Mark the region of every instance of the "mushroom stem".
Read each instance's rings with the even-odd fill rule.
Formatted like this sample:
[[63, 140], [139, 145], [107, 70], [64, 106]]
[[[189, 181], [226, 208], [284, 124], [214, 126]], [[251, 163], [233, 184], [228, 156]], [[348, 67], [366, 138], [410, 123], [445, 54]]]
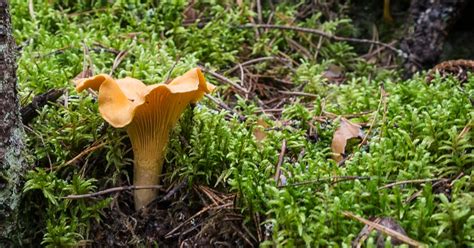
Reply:
[[[163, 162], [163, 157], [155, 159], [136, 159], [134, 166], [134, 177], [133, 182], [134, 186], [142, 186], [159, 185], [160, 181], [161, 174]], [[134, 195], [135, 209], [138, 210], [143, 207], [147, 205], [156, 198], [157, 194], [157, 189], [140, 189], [134, 191]]]
[[[159, 132], [150, 132], [147, 134], [133, 132], [141, 129], [132, 129], [128, 128], [128, 133], [131, 140], [134, 156], [134, 173], [133, 186], [143, 186], [158, 185], [160, 182], [164, 158], [169, 136], [168, 132], [164, 131]], [[157, 189], [142, 189], [134, 191], [134, 195], [135, 209], [138, 210], [147, 205], [156, 198], [158, 191]]]

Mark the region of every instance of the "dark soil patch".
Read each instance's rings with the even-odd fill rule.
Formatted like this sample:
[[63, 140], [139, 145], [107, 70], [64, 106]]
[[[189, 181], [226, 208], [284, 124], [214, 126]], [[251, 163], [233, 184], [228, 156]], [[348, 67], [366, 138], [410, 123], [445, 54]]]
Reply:
[[135, 211], [133, 205], [133, 192], [122, 192], [117, 194], [112, 201], [111, 207], [104, 210], [101, 223], [92, 227], [91, 238], [94, 242], [92, 246], [97, 247], [129, 247], [134, 246], [157, 247], [254, 247], [258, 244], [256, 238], [243, 223], [243, 217], [234, 205], [236, 195], [221, 193], [204, 186], [189, 187], [182, 183], [176, 185], [163, 193], [145, 209]]

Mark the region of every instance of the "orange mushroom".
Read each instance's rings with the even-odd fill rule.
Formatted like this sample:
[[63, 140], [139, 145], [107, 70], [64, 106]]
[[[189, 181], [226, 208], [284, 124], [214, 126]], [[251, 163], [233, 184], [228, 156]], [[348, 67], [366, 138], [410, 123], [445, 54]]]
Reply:
[[[76, 90], [80, 92], [88, 88], [98, 91], [99, 110], [103, 118], [112, 126], [118, 128], [125, 127], [131, 141], [134, 155], [134, 186], [143, 186], [159, 184], [165, 152], [170, 132], [189, 103], [193, 103], [202, 98], [204, 94], [212, 91], [216, 87], [206, 82], [200, 69], [195, 68], [166, 84], [161, 83], [147, 86], [139, 80], [128, 77], [116, 80], [105, 74], [79, 80], [76, 85]], [[148, 204], [156, 197], [157, 193], [156, 189], [141, 189], [134, 192], [135, 207], [137, 210]]]

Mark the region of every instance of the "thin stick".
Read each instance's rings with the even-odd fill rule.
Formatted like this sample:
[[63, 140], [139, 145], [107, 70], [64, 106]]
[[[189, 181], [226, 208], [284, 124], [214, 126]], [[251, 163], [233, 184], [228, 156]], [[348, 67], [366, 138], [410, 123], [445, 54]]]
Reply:
[[165, 81], [164, 80], [165, 84], [169, 84], [167, 83], [171, 82], [170, 77], [171, 79], [171, 75], [173, 71], [179, 62], [180, 58], [179, 55], [174, 62], [167, 75], [167, 77]]
[[257, 7], [256, 5], [257, 9], [257, 19], [259, 24], [263, 23], [262, 11], [261, 2], [262, 1], [258, 0], [256, 1], [257, 5], [256, 3]]
[[240, 63], [238, 64], [240, 71], [240, 81], [241, 81], [240, 83], [243, 87], [244, 85], [244, 81], [245, 75], [243, 67]]
[[238, 116], [241, 121], [245, 121], [246, 119], [246, 117], [235, 111], [223, 102], [216, 98], [208, 94], [205, 94], [206, 97], [212, 101], [217, 104], [222, 108], [228, 111], [233, 114]]
[[[244, 85], [245, 75], [244, 70], [241, 64], [239, 63], [238, 65], [240, 69], [240, 85], [242, 85], [242, 87], [246, 87]], [[249, 90], [247, 90], [247, 92], [245, 94], [245, 99], [248, 100]]]
[[[87, 77], [94, 75], [94, 70], [92, 58], [90, 55], [90, 51], [88, 46], [84, 43], [82, 43], [83, 49], [84, 58], [83, 63], [83, 72], [86, 72], [86, 74], [91, 74], [89, 75], [83, 75]], [[92, 95], [95, 100], [96, 98], [97, 100], [98, 96], [97, 92], [93, 91], [93, 90], [89, 88], [87, 89], [88, 93]]]
[[452, 179], [449, 185], [451, 187], [454, 185], [455, 181], [456, 181], [463, 176], [464, 176], [464, 172], [459, 173], [454, 179]]
[[161, 185], [149, 185], [147, 186], [127, 186], [117, 187], [111, 188], [93, 193], [77, 195], [69, 195], [65, 197], [62, 198], [65, 199], [76, 199], [89, 198], [98, 196], [115, 192], [127, 190], [132, 190], [151, 189], [160, 189], [164, 187]]
[[[373, 51], [361, 56], [362, 58], [367, 59], [368, 59], [377, 54], [380, 54], [381, 51], [387, 48], [384, 47], [379, 47]], [[398, 41], [393, 41], [387, 44], [392, 46], [396, 44], [397, 42]]]
[[283, 139], [281, 149], [279, 156], [278, 162], [276, 167], [276, 171], [274, 176], [274, 180], [275, 180], [278, 187], [280, 184], [281, 166], [283, 162], [285, 153], [286, 151], [286, 139]]
[[355, 118], [370, 114], [371, 114], [375, 111], [365, 111], [357, 113], [349, 114], [345, 114], [339, 115], [326, 111], [322, 111], [322, 114], [330, 118], [334, 119], [339, 117], [343, 117], [347, 119]]
[[94, 43], [93, 44], [93, 48], [91, 49], [97, 52], [106, 52], [114, 54], [117, 56], [120, 52], [120, 51], [106, 46], [101, 44], [101, 43], [96, 42]]
[[[271, 60], [276, 60], [284, 62], [285, 62], [289, 61], [287, 59], [273, 56], [268, 56], [270, 57], [263, 57], [249, 60], [239, 64], [243, 67], [245, 67], [252, 64], [261, 62]], [[233, 67], [226, 71], [226, 73], [231, 73], [238, 69], [239, 67], [239, 65], [237, 65]]]
[[417, 247], [425, 247], [425, 245], [402, 234], [398, 232], [386, 227], [379, 224], [357, 216], [351, 213], [352, 212], [343, 211], [342, 213], [344, 216], [352, 218], [381, 232], [385, 234], [386, 235], [390, 236], [406, 243], [407, 244]]
[[[360, 148], [366, 143], [371, 132], [378, 117], [378, 114], [381, 108], [382, 104], [385, 106], [386, 104], [386, 100], [385, 99], [386, 95], [384, 90], [382, 86], [381, 85], [380, 92], [380, 97], [378, 106], [373, 119], [371, 123], [368, 131], [366, 135], [365, 134], [363, 140], [359, 143], [358, 148]], [[386, 109], [384, 106], [384, 112]]]
[[306, 181], [286, 185], [278, 186], [278, 188], [288, 187], [297, 186], [301, 186], [316, 183], [324, 181], [328, 181], [336, 179], [337, 181], [333, 182], [333, 184], [339, 182], [351, 180], [370, 180], [370, 177], [364, 176], [335, 176], [333, 177], [329, 177]]
[[274, 112], [282, 112], [283, 110], [283, 108], [275, 108], [273, 109], [259, 109], [254, 112], [259, 113]]
[[241, 91], [245, 93], [248, 93], [248, 90], [244, 88], [238, 84], [225, 77], [224, 76], [219, 74], [215, 72], [213, 72], [203, 67], [200, 67], [202, 71], [203, 71], [210, 74], [214, 77], [222, 81], [231, 85], [235, 88], [240, 90]]
[[[239, 228], [235, 226], [236, 225], [231, 222], [227, 224], [229, 224], [232, 228], [233, 230], [234, 228], [234, 231], [238, 233], [240, 237], [250, 245], [250, 247], [254, 247], [254, 243], [253, 243], [246, 237], [244, 233], [241, 232]], [[247, 234], [256, 241], [255, 237], [253, 237], [253, 236], [249, 231]]]
[[[212, 204], [205, 207], [195, 214], [180, 224], [172, 230], [165, 235], [165, 239], [167, 239], [171, 237], [173, 233], [174, 233], [178, 230], [183, 226], [200, 215], [204, 213], [210, 209], [215, 208], [223, 208], [228, 207], [233, 205], [233, 201], [222, 205]], [[221, 200], [226, 200], [231, 198], [235, 196], [227, 197]]]
[[261, 231], [260, 217], [258, 213], [259, 212], [255, 212], [252, 216], [253, 216], [253, 220], [254, 222], [255, 228], [257, 231], [258, 243], [261, 243], [263, 239], [262, 230]]
[[318, 95], [304, 92], [300, 92], [284, 91], [280, 91], [278, 92], [286, 95], [299, 96], [314, 97], [318, 97]]
[[380, 190], [393, 187], [398, 185], [407, 184], [412, 184], [421, 183], [437, 181], [444, 180], [448, 180], [446, 179], [440, 178], [442, 179], [420, 179], [408, 180], [400, 181], [388, 184], [378, 188], [378, 190]]
[[373, 44], [385, 47], [393, 51], [399, 55], [403, 55], [404, 53], [403, 51], [396, 48], [388, 44], [382, 42], [371, 40], [346, 37], [342, 37], [330, 34], [320, 30], [300, 27], [288, 26], [268, 24], [249, 24], [245, 25], [237, 26], [240, 28], [268, 28], [273, 29], [290, 30], [302, 32], [309, 33], [317, 35], [336, 41], [345, 41], [357, 43]]
[[31, 18], [34, 23], [36, 22], [36, 13], [35, 15], [33, 0], [28, 0], [28, 5], [29, 13]]
[[470, 121], [463, 129], [457, 137], [457, 139], [461, 139], [462, 138], [468, 133], [469, 133], [469, 132], [474, 125], [474, 121]]
[[128, 54], [128, 50], [123, 50], [119, 52], [119, 53], [114, 60], [111, 70], [109, 73], [109, 75], [112, 75], [115, 70], [120, 64], [126, 56]]
[[97, 145], [92, 146], [83, 151], [77, 155], [72, 159], [65, 163], [64, 166], [67, 166], [73, 163], [85, 155], [98, 149], [104, 147], [106, 143], [105, 142]]

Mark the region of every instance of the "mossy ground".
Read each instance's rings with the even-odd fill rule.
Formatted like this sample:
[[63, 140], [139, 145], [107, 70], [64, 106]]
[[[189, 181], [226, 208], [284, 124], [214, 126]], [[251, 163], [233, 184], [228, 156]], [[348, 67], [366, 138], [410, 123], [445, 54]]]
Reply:
[[[77, 245], [102, 246], [193, 246], [281, 246], [285, 247], [350, 246], [364, 225], [341, 214], [347, 211], [368, 219], [374, 217], [392, 217], [411, 238], [431, 246], [472, 246], [474, 241], [473, 144], [472, 125], [474, 117], [474, 76], [462, 83], [452, 77], [437, 77], [428, 85], [422, 72], [408, 80], [401, 80], [393, 67], [396, 56], [387, 51], [371, 53], [376, 47], [329, 41], [320, 37], [298, 32], [267, 29], [241, 28], [243, 24], [258, 21], [254, 6], [247, 0], [240, 5], [233, 1], [36, 1], [30, 6], [27, 1], [13, 0], [11, 6], [16, 40], [21, 46], [18, 71], [20, 96], [23, 103], [28, 103], [33, 96], [54, 88], [65, 88], [65, 94], [56, 102], [39, 109], [40, 115], [27, 125], [29, 157], [35, 168], [29, 172], [25, 189], [25, 221], [23, 245], [36, 244], [52, 247]], [[219, 104], [207, 98], [186, 112], [172, 134], [165, 165], [164, 190], [149, 209], [137, 213], [133, 211], [131, 192], [126, 191], [77, 200], [65, 199], [66, 195], [90, 193], [113, 187], [131, 185], [133, 156], [125, 131], [108, 127], [98, 113], [96, 101], [92, 95], [76, 93], [71, 80], [89, 66], [97, 73], [113, 71], [113, 77], [133, 76], [151, 84], [179, 75], [198, 64], [220, 73], [249, 90], [247, 94], [206, 73], [207, 79], [219, 87], [213, 95]], [[340, 5], [338, 1], [323, 1], [311, 13], [300, 5], [280, 1], [276, 5], [263, 5], [262, 18], [277, 24], [316, 28], [342, 36], [357, 36], [361, 28], [353, 25], [346, 15], [350, 5]], [[330, 145], [341, 115], [362, 125], [368, 137], [367, 142], [358, 147], [360, 141], [351, 147], [343, 164], [332, 161]], [[420, 183], [405, 183], [382, 189], [387, 184], [415, 179], [428, 179]], [[115, 68], [114, 61], [121, 51], [129, 52]], [[376, 241], [373, 233], [365, 243], [373, 247]], [[255, 138], [256, 129], [263, 133], [264, 139]], [[278, 163], [283, 177], [275, 177]], [[265, 58], [250, 64], [244, 62], [258, 58]], [[337, 180], [346, 176], [355, 176], [350, 180]], [[230, 107], [232, 111], [224, 110], [222, 102]]]

